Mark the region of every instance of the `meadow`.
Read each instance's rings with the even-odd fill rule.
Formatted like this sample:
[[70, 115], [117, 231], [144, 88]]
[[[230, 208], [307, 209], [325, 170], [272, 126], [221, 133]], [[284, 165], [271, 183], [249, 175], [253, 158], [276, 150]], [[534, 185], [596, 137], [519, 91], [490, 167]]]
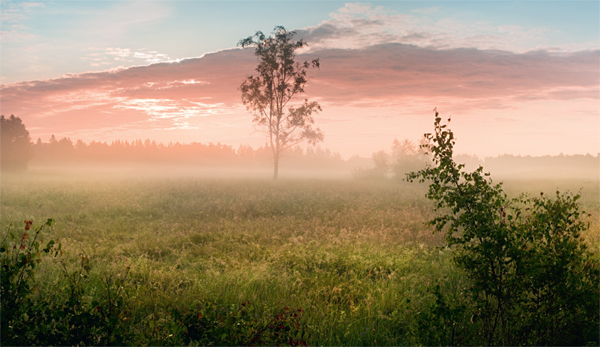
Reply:
[[[23, 175], [3, 174], [1, 192], [1, 223], [3, 236], [9, 225], [22, 229], [23, 220], [33, 220], [35, 226], [52, 217], [57, 223], [42, 236], [61, 243], [63, 254], [57, 257], [45, 257], [36, 274], [37, 298], [69, 288], [69, 278], [63, 274], [81, 274], [81, 264], [88, 266], [86, 280], [82, 282], [87, 303], [102, 295], [108, 279], [122, 277], [122, 290], [126, 344], [187, 344], [186, 331], [181, 326], [178, 314], [200, 318], [195, 309], [219, 324], [219, 341], [237, 344], [257, 344], [278, 341], [277, 322], [285, 323], [279, 331], [291, 344], [328, 345], [404, 345], [433, 344], [443, 340], [446, 330], [425, 324], [423, 315], [434, 303], [433, 285], [439, 285], [444, 293], [460, 293], [466, 285], [465, 278], [453, 264], [442, 235], [434, 234], [424, 223], [433, 217], [432, 203], [425, 198], [426, 184], [389, 181], [362, 181], [340, 178], [283, 178], [275, 182], [267, 176], [232, 177], [184, 172], [177, 173], [129, 170], [79, 171], [34, 167]], [[581, 191], [580, 207], [591, 215], [583, 218], [590, 226], [582, 237], [598, 256], [600, 196], [599, 180], [520, 180], [512, 178], [503, 185], [509, 195]], [[263, 340], [251, 340], [262, 333]]]

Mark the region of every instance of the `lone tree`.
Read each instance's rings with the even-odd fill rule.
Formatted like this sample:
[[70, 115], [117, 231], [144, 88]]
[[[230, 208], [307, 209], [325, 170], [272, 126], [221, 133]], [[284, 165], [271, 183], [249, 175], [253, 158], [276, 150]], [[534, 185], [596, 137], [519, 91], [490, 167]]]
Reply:
[[1, 171], [25, 171], [27, 168], [27, 163], [33, 156], [33, 150], [30, 135], [21, 119], [12, 115], [8, 118], [5, 118], [3, 114], [0, 118], [1, 159]]
[[250, 76], [241, 84], [242, 100], [248, 111], [254, 112], [253, 122], [267, 134], [272, 151], [274, 164], [274, 179], [278, 178], [278, 171], [279, 159], [284, 151], [304, 141], [312, 145], [323, 140], [324, 136], [320, 129], [312, 129], [314, 122], [312, 115], [322, 110], [318, 102], [310, 102], [306, 99], [302, 102], [294, 103], [294, 98], [299, 94], [303, 93], [306, 82], [306, 72], [310, 67], [319, 68], [319, 59], [300, 63], [295, 61], [295, 51], [308, 44], [302, 40], [292, 41], [295, 31], [287, 31], [283, 26], [277, 26], [268, 38], [260, 30], [254, 35], [239, 41], [238, 45], [245, 47], [252, 46], [256, 47], [255, 55], [261, 60], [256, 70], [259, 76]]

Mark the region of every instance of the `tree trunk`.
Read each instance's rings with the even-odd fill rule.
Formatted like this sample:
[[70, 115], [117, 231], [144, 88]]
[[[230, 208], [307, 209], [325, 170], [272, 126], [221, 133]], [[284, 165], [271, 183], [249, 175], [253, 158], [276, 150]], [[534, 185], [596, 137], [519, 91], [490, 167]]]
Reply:
[[274, 171], [273, 180], [277, 180], [278, 176], [278, 171], [279, 157], [278, 153], [276, 154], [274, 154]]

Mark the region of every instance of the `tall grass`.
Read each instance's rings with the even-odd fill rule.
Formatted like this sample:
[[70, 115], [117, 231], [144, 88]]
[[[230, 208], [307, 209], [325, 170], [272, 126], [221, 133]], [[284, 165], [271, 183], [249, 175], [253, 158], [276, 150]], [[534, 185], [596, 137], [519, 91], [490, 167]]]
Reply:
[[[464, 284], [464, 277], [452, 264], [441, 235], [433, 235], [422, 223], [432, 218], [431, 205], [424, 197], [425, 186], [386, 182], [359, 182], [348, 180], [283, 180], [195, 178], [191, 177], [162, 177], [140, 178], [107, 174], [103, 177], [47, 175], [40, 171], [20, 176], [2, 175], [1, 225], [4, 231], [9, 224], [19, 225], [23, 220], [53, 218], [57, 223], [48, 237], [62, 243], [65, 263], [77, 264], [82, 254], [90, 261], [90, 280], [86, 285], [91, 296], [97, 295], [103, 276], [124, 271], [128, 266], [133, 329], [139, 329], [137, 339], [129, 342], [143, 344], [157, 342], [140, 333], [146, 323], [162, 314], [162, 325], [167, 324], [169, 307], [190, 308], [197, 302], [210, 303], [225, 312], [248, 300], [259, 316], [273, 314], [287, 307], [303, 309], [302, 332], [310, 345], [402, 345], [422, 343], [423, 332], [418, 323], [418, 313], [426, 310], [435, 299], [427, 287], [438, 283], [445, 292], [460, 291]], [[516, 194], [527, 190], [582, 189], [582, 208], [592, 214], [586, 241], [594, 248], [598, 248], [598, 181], [565, 181], [527, 182], [511, 181], [506, 183], [507, 192]], [[41, 287], [36, 296], [65, 285], [58, 259], [40, 264], [37, 280]], [[165, 331], [163, 343], [169, 342]]]

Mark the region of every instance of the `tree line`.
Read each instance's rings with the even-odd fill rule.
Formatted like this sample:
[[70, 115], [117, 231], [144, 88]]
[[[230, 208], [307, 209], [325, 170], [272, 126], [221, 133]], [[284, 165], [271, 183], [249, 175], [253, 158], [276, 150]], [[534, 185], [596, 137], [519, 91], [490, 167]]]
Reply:
[[[59, 140], [53, 135], [48, 142], [43, 142], [40, 138], [32, 147], [34, 156], [32, 162], [38, 164], [63, 163], [113, 163], [117, 164], [128, 163], [163, 164], [186, 164], [212, 166], [263, 166], [272, 164], [272, 151], [267, 145], [256, 148], [247, 145], [240, 145], [237, 149], [230, 145], [218, 143], [171, 143], [165, 144], [147, 139], [143, 141], [139, 139], [131, 142], [118, 140], [109, 143], [94, 141], [86, 143], [81, 140], [73, 141], [67, 137]], [[307, 167], [339, 167], [344, 166], [345, 162], [339, 153], [318, 147], [305, 149], [297, 146], [286, 152], [285, 162], [287, 166], [295, 167], [301, 165]]]
[[[57, 139], [54, 134], [46, 143], [39, 138], [33, 143], [28, 131], [20, 118], [13, 115], [6, 117], [2, 115], [0, 128], [2, 141], [1, 152], [1, 169], [5, 172], [15, 171], [20, 172], [25, 171], [29, 164], [39, 165], [90, 164], [142, 164], [175, 165], [225, 166], [248, 167], [265, 167], [273, 165], [272, 149], [267, 145], [254, 148], [248, 145], [241, 145], [237, 148], [222, 143], [162, 143], [148, 139], [131, 141], [116, 140], [111, 142], [94, 141], [87, 143], [79, 139], [74, 141], [67, 137]], [[296, 169], [325, 169], [350, 170], [353, 166], [370, 166], [370, 159], [355, 156], [347, 160], [343, 159], [339, 153], [319, 147], [306, 147], [295, 146], [288, 149], [281, 157], [287, 168]]]
[[[246, 145], [241, 145], [236, 148], [230, 145], [218, 143], [162, 143], [148, 139], [131, 141], [118, 140], [110, 142], [93, 141], [88, 143], [81, 140], [74, 141], [66, 137], [58, 139], [53, 134], [47, 143], [38, 138], [36, 142], [32, 142], [28, 131], [20, 118], [13, 115], [9, 117], [1, 116], [2, 144], [1, 149], [2, 171], [25, 171], [29, 163], [36, 165], [89, 164], [137, 164], [182, 165], [256, 167], [265, 168], [274, 164], [272, 150], [268, 144], [256, 148]], [[281, 158], [285, 167], [289, 169], [313, 169], [344, 170], [350, 172], [355, 179], [387, 179], [402, 180], [406, 173], [423, 169], [431, 159], [419, 146], [425, 144], [425, 139], [415, 141], [394, 139], [389, 151], [381, 150], [372, 154], [371, 158], [363, 158], [355, 155], [345, 161], [338, 152], [318, 147], [302, 147], [296, 146], [285, 151]], [[556, 175], [566, 172], [571, 175], [578, 173], [582, 176], [597, 175], [600, 164], [600, 157], [592, 155], [522, 156], [506, 154], [495, 157], [479, 158], [473, 155], [460, 154], [455, 156], [455, 160], [465, 164], [467, 168], [474, 169], [481, 165], [501, 175], [523, 175], [545, 172]]]
[[[248, 167], [266, 167], [273, 164], [272, 151], [268, 145], [254, 148], [248, 145], [241, 145], [237, 148], [222, 143], [162, 143], [148, 139], [129, 141], [117, 140], [110, 142], [94, 141], [87, 143], [79, 139], [74, 141], [67, 137], [58, 140], [54, 134], [46, 143], [39, 138], [33, 143], [28, 131], [20, 118], [13, 115], [6, 117], [1, 115], [1, 161], [2, 171], [25, 171], [29, 164], [39, 165], [88, 164], [142, 164], [175, 165], [225, 166]], [[345, 161], [339, 153], [319, 147], [304, 148], [296, 146], [287, 150], [282, 158], [287, 168], [302, 168], [347, 169], [354, 165], [368, 165], [370, 159], [355, 157]]]
[[[480, 158], [474, 155], [462, 154], [454, 154], [454, 160], [464, 165], [469, 170], [474, 170], [481, 166], [503, 177], [512, 176], [521, 178], [546, 177], [573, 177], [584, 178], [597, 177], [600, 172], [600, 155], [585, 154], [565, 155], [561, 153], [560, 155], [528, 156], [505, 154], [494, 157], [488, 157]], [[421, 138], [417, 143], [406, 139], [401, 141], [395, 138], [389, 151], [381, 150], [371, 155], [372, 166], [355, 168], [352, 172], [353, 177], [359, 179], [386, 179], [403, 180], [407, 173], [421, 170], [431, 162], [431, 155], [426, 152], [423, 146], [428, 144], [427, 139]]]

